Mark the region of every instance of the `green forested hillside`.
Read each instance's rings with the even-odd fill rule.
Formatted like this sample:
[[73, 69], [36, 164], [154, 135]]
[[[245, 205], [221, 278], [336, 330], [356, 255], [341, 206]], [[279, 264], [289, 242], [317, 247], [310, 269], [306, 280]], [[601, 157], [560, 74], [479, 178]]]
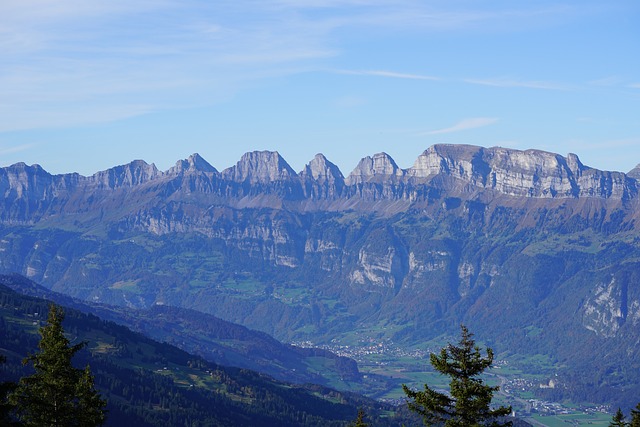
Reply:
[[74, 308], [84, 313], [90, 313], [127, 327], [157, 341], [170, 343], [183, 350], [202, 357], [207, 360], [221, 365], [245, 368], [264, 373], [285, 382], [319, 384], [342, 390], [361, 389], [363, 379], [354, 360], [336, 355], [326, 350], [315, 348], [303, 348], [281, 343], [264, 332], [255, 331], [201, 312], [177, 307], [156, 305], [146, 309], [136, 309], [104, 305], [81, 301], [43, 287], [19, 275], [0, 275], [0, 283], [22, 294], [47, 299], [66, 306]]
[[[338, 392], [321, 386], [296, 386], [278, 382], [266, 376], [242, 369], [221, 367], [166, 344], [161, 344], [113, 323], [66, 308], [65, 330], [73, 343], [88, 341], [87, 349], [78, 355], [77, 367], [90, 362], [97, 386], [108, 401], [109, 416], [107, 425], [172, 426], [296, 426], [341, 426], [356, 418], [358, 407], [363, 407], [371, 415], [373, 425], [399, 425], [401, 420], [391, 417], [383, 417], [391, 408], [357, 396]], [[0, 368], [1, 380], [15, 380], [27, 372], [20, 362], [27, 354], [36, 352], [38, 339], [37, 328], [46, 318], [49, 302], [41, 299], [26, 297], [0, 285], [0, 352], [7, 356], [7, 363]]]

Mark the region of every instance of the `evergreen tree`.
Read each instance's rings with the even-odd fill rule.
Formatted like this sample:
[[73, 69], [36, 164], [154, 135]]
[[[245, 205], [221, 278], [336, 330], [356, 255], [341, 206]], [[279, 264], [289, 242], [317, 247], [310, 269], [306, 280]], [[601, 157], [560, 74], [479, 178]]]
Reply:
[[609, 423], [609, 427], [625, 427], [628, 425], [625, 421], [625, 417], [623, 413], [619, 407], [616, 413], [613, 417], [611, 422]]
[[363, 409], [359, 409], [357, 417], [355, 421], [349, 424], [349, 427], [368, 427], [368, 425], [364, 420], [364, 419], [366, 415]]
[[[93, 387], [93, 379], [88, 368], [83, 371], [73, 367], [71, 361], [73, 357], [86, 343], [70, 346], [70, 341], [65, 337], [62, 325], [64, 314], [61, 308], [51, 304], [46, 325], [40, 328], [39, 352], [26, 358], [24, 364], [33, 363], [35, 373], [21, 379], [15, 391], [10, 396], [11, 400], [16, 406], [18, 416], [25, 426], [65, 426], [98, 426], [103, 423], [105, 402], [101, 399]], [[102, 416], [97, 416], [98, 411]]]
[[409, 408], [422, 416], [425, 425], [443, 424], [448, 427], [507, 426], [511, 426], [511, 422], [499, 422], [497, 418], [506, 416], [511, 413], [511, 407], [490, 408], [493, 393], [500, 388], [485, 385], [479, 375], [493, 364], [493, 352], [491, 348], [486, 348], [487, 356], [483, 357], [471, 334], [465, 326], [461, 325], [461, 339], [457, 345], [450, 344], [442, 349], [439, 355], [431, 353], [430, 360], [433, 367], [442, 374], [451, 377], [450, 386], [450, 395], [437, 392], [425, 384], [423, 391], [414, 391], [403, 385], [404, 392], [412, 400], [408, 402]]
[[632, 409], [631, 414], [631, 421], [629, 424], [630, 427], [640, 427], [640, 403], [638, 403], [635, 408], [636, 409]]
[[78, 422], [78, 426], [100, 426], [105, 422], [106, 418], [105, 405], [106, 407], [106, 401], [102, 399], [100, 395], [95, 388], [94, 383], [94, 379], [91, 373], [89, 365], [87, 365], [80, 375], [76, 388]]

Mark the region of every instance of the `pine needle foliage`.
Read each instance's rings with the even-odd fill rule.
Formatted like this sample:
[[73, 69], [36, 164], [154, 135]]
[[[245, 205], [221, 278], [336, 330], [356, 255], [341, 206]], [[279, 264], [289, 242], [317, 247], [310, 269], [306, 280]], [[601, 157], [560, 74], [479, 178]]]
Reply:
[[461, 325], [461, 339], [457, 345], [450, 344], [440, 350], [440, 354], [430, 354], [430, 361], [435, 370], [451, 378], [449, 394], [441, 393], [425, 385], [423, 391], [415, 391], [403, 385], [404, 392], [409, 399], [408, 405], [411, 410], [422, 416], [425, 425], [443, 425], [447, 427], [512, 426], [511, 421], [500, 422], [500, 418], [507, 416], [511, 413], [511, 407], [500, 407], [492, 410], [490, 405], [494, 394], [500, 388], [486, 385], [479, 375], [492, 365], [494, 355], [492, 349], [487, 348], [485, 358], [465, 325]]
[[101, 426], [105, 420], [105, 402], [94, 388], [93, 379], [89, 367], [83, 370], [74, 368], [72, 364], [72, 358], [86, 343], [72, 345], [64, 333], [62, 322], [65, 314], [60, 307], [52, 304], [49, 311], [47, 324], [40, 328], [39, 352], [29, 356], [22, 363], [32, 364], [35, 370], [34, 374], [22, 378], [17, 387], [10, 397], [11, 402], [15, 405], [18, 418], [25, 426], [72, 427], [88, 427]]
[[638, 403], [635, 408], [631, 410], [631, 420], [629, 424], [630, 427], [640, 427], [640, 403]]
[[617, 411], [615, 414], [612, 419], [613, 420], [609, 423], [609, 427], [627, 427], [628, 425], [625, 421], [625, 417], [621, 409], [619, 407]]

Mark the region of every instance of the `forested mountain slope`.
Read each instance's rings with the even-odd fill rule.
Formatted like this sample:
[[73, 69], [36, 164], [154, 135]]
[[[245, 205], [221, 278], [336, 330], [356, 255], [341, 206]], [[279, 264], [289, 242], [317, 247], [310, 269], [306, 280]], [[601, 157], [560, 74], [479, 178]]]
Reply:
[[[355, 418], [358, 408], [365, 408], [373, 425], [399, 425], [409, 419], [380, 418], [379, 415], [391, 408], [367, 399], [314, 385], [294, 386], [248, 370], [224, 367], [211, 363], [166, 344], [159, 343], [111, 322], [70, 309], [65, 309], [66, 317], [63, 325], [73, 343], [88, 341], [87, 350], [81, 352], [74, 362], [78, 367], [90, 364], [98, 389], [107, 400], [109, 413], [107, 425], [133, 425], [148, 426], [171, 425], [212, 426], [280, 426], [284, 425], [315, 426], [343, 426]], [[0, 367], [1, 380], [15, 380], [29, 372], [21, 365], [21, 360], [29, 354], [37, 351], [37, 329], [46, 319], [49, 301], [21, 295], [0, 284], [0, 352], [7, 357], [7, 363]]]
[[282, 381], [297, 383], [310, 383], [336, 387], [340, 389], [359, 389], [363, 379], [354, 360], [336, 355], [326, 350], [315, 348], [303, 348], [281, 343], [265, 333], [252, 330], [205, 313], [176, 307], [154, 305], [148, 309], [138, 309], [85, 302], [47, 289], [21, 276], [13, 275], [0, 276], [0, 283], [23, 295], [43, 298], [88, 314], [93, 314], [103, 319], [118, 323], [155, 340], [172, 344], [183, 350], [220, 365], [246, 368], [269, 375]]

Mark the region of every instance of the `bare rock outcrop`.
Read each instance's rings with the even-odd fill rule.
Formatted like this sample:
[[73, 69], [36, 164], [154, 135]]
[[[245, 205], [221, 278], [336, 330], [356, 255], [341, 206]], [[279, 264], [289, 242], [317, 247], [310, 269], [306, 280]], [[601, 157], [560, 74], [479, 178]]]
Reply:
[[149, 164], [142, 160], [135, 160], [128, 164], [119, 166], [103, 171], [97, 173], [86, 179], [86, 182], [92, 184], [98, 188], [116, 189], [123, 187], [133, 187], [161, 177], [165, 174], [158, 170], [155, 164]]
[[392, 158], [387, 153], [377, 153], [371, 157], [369, 156], [363, 158], [347, 178], [346, 183], [349, 186], [372, 181], [384, 183], [396, 181], [400, 179], [405, 175], [404, 170], [400, 169]]
[[343, 175], [337, 166], [328, 160], [321, 154], [317, 154], [304, 168], [299, 175], [303, 185], [305, 197], [312, 199], [334, 199], [340, 197], [345, 186], [345, 180]]
[[236, 182], [247, 182], [251, 184], [266, 184], [278, 181], [290, 180], [297, 176], [297, 175], [284, 159], [277, 152], [263, 151], [255, 151], [244, 154], [239, 162], [234, 166], [223, 171], [221, 176], [225, 179]]

